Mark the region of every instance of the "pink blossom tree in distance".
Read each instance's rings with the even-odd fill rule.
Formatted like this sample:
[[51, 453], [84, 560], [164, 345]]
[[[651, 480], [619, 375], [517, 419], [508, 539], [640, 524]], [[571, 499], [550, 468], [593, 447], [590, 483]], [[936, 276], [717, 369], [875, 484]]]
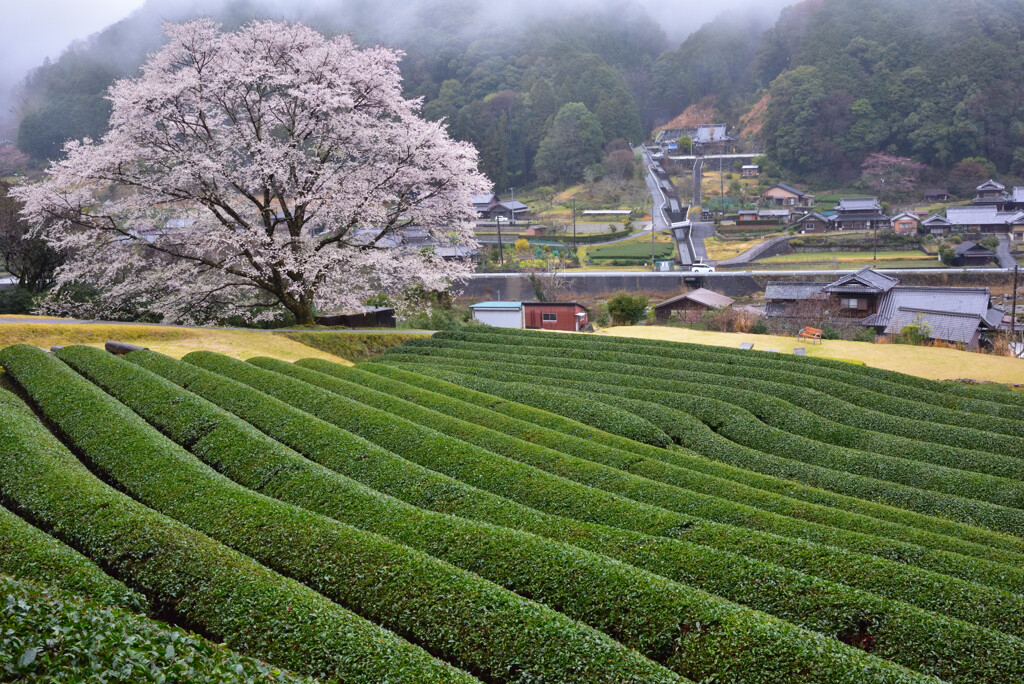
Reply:
[[[404, 291], [440, 291], [472, 269], [468, 263], [440, 258], [436, 246], [474, 246], [472, 196], [490, 190], [471, 145], [451, 140], [442, 124], [419, 117], [420, 102], [402, 98], [398, 52], [383, 48], [359, 49], [345, 36], [327, 38], [303, 25], [257, 20], [232, 33], [209, 19], [164, 26], [168, 42], [143, 65], [140, 76], [115, 82], [107, 95], [113, 104], [109, 132], [99, 141], [68, 142], [64, 159], [53, 164], [42, 181], [15, 189], [37, 234], [71, 257], [57, 274], [57, 286], [45, 309], [83, 315], [111, 315], [144, 308], [170, 321], [198, 322], [233, 316], [262, 321], [287, 309], [299, 324], [312, 323], [316, 311], [352, 309], [381, 291], [401, 301]], [[409, 225], [426, 232], [414, 246], [395, 237]], [[82, 311], [82, 285], [96, 293]]]

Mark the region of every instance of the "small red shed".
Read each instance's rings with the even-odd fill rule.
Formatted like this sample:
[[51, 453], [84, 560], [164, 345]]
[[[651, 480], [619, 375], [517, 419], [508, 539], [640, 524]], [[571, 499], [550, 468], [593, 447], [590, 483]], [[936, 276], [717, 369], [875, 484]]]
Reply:
[[526, 329], [540, 329], [570, 331], [579, 331], [588, 325], [588, 309], [575, 302], [534, 302], [530, 303], [523, 303], [525, 324]]

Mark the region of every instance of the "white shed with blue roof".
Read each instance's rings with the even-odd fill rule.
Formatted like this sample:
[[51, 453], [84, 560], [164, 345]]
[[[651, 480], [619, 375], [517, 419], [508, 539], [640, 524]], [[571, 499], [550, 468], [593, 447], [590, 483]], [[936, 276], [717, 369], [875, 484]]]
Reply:
[[471, 306], [474, 320], [493, 327], [521, 329], [525, 327], [523, 302], [497, 301], [479, 302]]

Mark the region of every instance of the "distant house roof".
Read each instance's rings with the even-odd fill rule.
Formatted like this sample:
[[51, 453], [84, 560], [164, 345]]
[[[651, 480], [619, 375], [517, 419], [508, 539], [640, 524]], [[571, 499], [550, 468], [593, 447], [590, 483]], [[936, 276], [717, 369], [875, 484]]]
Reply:
[[788, 218], [793, 212], [788, 209], [785, 208], [781, 209], [758, 209], [756, 212], [758, 216], [776, 218]]
[[880, 294], [889, 291], [900, 281], [896, 278], [874, 271], [870, 267], [866, 266], [854, 273], [844, 276], [823, 288], [824, 292], [835, 294]]
[[812, 219], [816, 219], [823, 222], [827, 223], [831, 220], [830, 217], [824, 215], [818, 212], [812, 212], [803, 216], [794, 223], [799, 224], [805, 221]]
[[493, 206], [500, 207], [517, 212], [520, 211], [524, 211], [528, 210], [528, 206], [520, 201], [506, 200], [508, 201], [499, 201]]
[[825, 298], [821, 290], [829, 284], [820, 281], [810, 283], [767, 283], [765, 291], [765, 300], [770, 301], [794, 301]]
[[950, 194], [948, 190], [943, 188], [932, 188], [924, 191], [924, 198], [930, 198], [934, 197], [936, 198], [949, 196]]
[[842, 198], [836, 208], [836, 212], [881, 212], [882, 208], [876, 197], [859, 197], [857, 198]]
[[588, 310], [587, 308], [578, 302], [574, 301], [569, 301], [565, 302], [523, 302], [523, 307], [529, 308], [530, 307], [546, 308], [559, 307], [579, 307]]
[[472, 203], [476, 206], [488, 206], [493, 203], [497, 201], [497, 196], [493, 194], [487, 195], [476, 195], [472, 197]]
[[955, 247], [953, 251], [958, 255], [965, 255], [969, 253], [970, 256], [986, 256], [991, 257], [996, 255], [994, 251], [972, 241], [965, 241]]
[[704, 288], [701, 288], [685, 293], [661, 302], [655, 306], [655, 309], [666, 307], [684, 300], [692, 301], [711, 308], [724, 308], [733, 304], [734, 300], [729, 297]]
[[727, 124], [703, 124], [698, 126], [694, 142], [701, 144], [705, 144], [733, 140], [727, 134]]
[[1024, 212], [1008, 211], [999, 211], [993, 206], [974, 206], [964, 207], [958, 206], [956, 207], [948, 207], [946, 211], [947, 217], [952, 223], [960, 225], [1002, 225], [1019, 222], [1024, 219]]
[[741, 169], [746, 170], [756, 170], [760, 168], [760, 166], [758, 165], [742, 165]]
[[890, 319], [883, 332], [887, 334], [898, 334], [907, 326], [920, 322], [926, 325], [925, 329], [929, 338], [968, 344], [972, 342], [982, 321], [982, 317], [973, 314], [906, 308], [901, 307]]
[[799, 197], [814, 197], [814, 195], [799, 190], [789, 185], [781, 183], [778, 183], [765, 190], [765, 193], [775, 188], [778, 188], [796, 195]]
[[920, 221], [920, 217], [916, 213], [908, 211], [905, 211], [895, 216], [891, 217], [891, 221], [895, 222], [898, 220], [905, 218], [911, 219], [916, 222]]
[[468, 307], [475, 310], [477, 309], [488, 310], [519, 310], [523, 308], [523, 302], [505, 301], [486, 301], [474, 304]]
[[188, 228], [195, 224], [195, 219], [189, 218], [171, 218], [166, 221], [164, 225], [164, 229], [181, 229]]
[[941, 226], [948, 227], [953, 225], [950, 220], [937, 214], [934, 214], [929, 216], [922, 221], [922, 225], [930, 227], [933, 226]]
[[1006, 189], [1006, 186], [997, 182], [992, 179], [990, 179], [975, 188], [978, 192], [985, 191], [1002, 191]]
[[972, 314], [980, 319], [986, 315], [989, 309], [991, 297], [989, 288], [898, 286], [893, 288], [879, 300], [877, 312], [863, 321], [864, 325], [870, 325], [884, 327], [888, 326], [892, 318], [902, 309], [917, 311], [935, 311], [947, 313]]

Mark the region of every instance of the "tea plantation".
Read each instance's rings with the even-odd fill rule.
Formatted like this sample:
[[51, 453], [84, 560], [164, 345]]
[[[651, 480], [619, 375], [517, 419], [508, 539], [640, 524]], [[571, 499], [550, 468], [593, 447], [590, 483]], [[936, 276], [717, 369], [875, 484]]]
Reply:
[[8, 389], [0, 396], [0, 680], [30, 681], [647, 682], [835, 683], [1024, 681], [1024, 394], [943, 383], [837, 362], [684, 344], [475, 327], [410, 340], [354, 367], [313, 358], [291, 363], [259, 356], [244, 362], [206, 351], [179, 360], [144, 350], [117, 357], [92, 347], [70, 346], [51, 353], [21, 344], [0, 351]]

